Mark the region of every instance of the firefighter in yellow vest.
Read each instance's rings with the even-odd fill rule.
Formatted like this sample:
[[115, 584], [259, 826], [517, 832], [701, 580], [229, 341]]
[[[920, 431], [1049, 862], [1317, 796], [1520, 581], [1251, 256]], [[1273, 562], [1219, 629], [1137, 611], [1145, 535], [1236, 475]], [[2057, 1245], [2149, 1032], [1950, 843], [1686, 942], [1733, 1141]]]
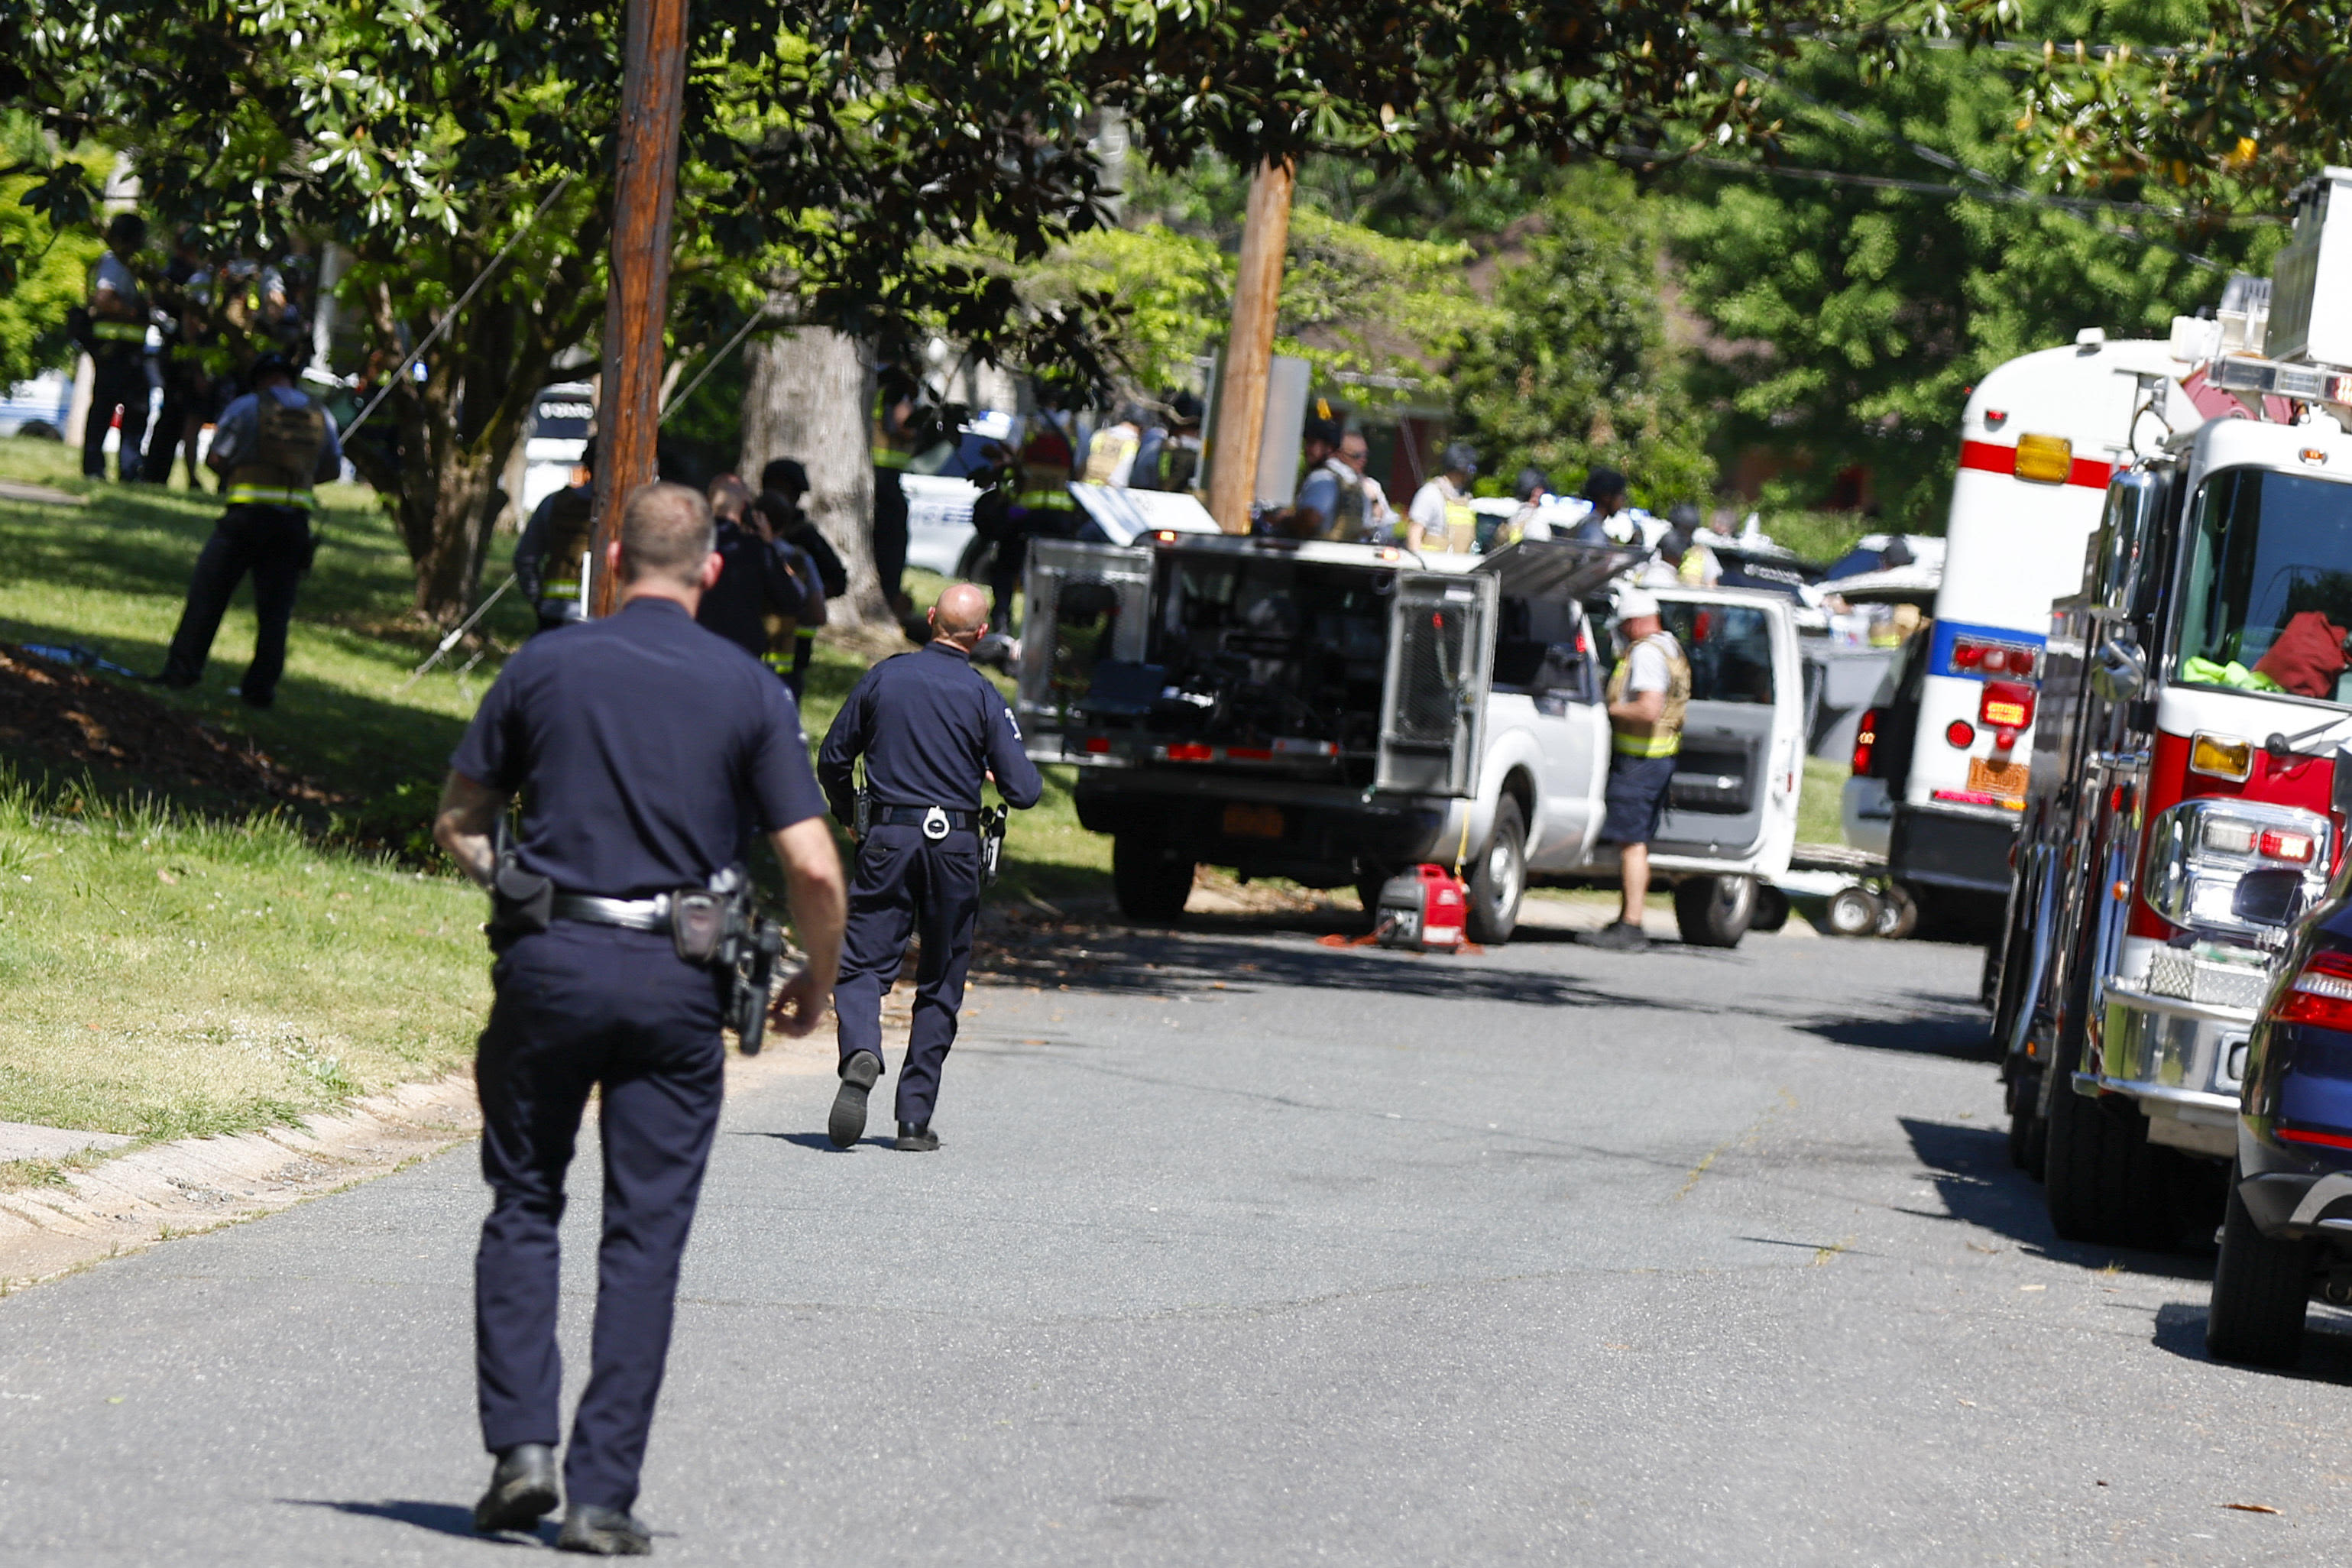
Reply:
[[912, 610], [902, 586], [908, 541], [908, 509], [901, 480], [919, 451], [918, 420], [919, 386], [912, 376], [893, 364], [880, 366], [869, 422], [874, 494], [872, 552], [882, 592], [895, 613], [902, 616]]
[[86, 347], [93, 362], [93, 395], [83, 429], [83, 472], [87, 479], [104, 478], [104, 440], [120, 410], [119, 479], [127, 483], [142, 479], [142, 445], [148, 423], [149, 386], [146, 340], [150, 319], [150, 305], [133, 265], [146, 239], [146, 225], [136, 214], [116, 215], [106, 229], [107, 250], [95, 268], [87, 314], [89, 327]]
[[231, 403], [220, 418], [205, 461], [225, 479], [227, 507], [200, 554], [160, 682], [176, 688], [194, 687], [200, 679], [222, 616], [239, 582], [249, 572], [254, 579], [257, 628], [253, 658], [236, 692], [248, 706], [269, 708], [284, 665], [288, 633], [299, 578], [310, 564], [315, 547], [310, 523], [316, 503], [312, 487], [339, 474], [342, 457], [333, 417], [295, 385], [292, 368], [284, 356], [272, 353], [257, 359], [247, 375], [253, 391]]
[[1478, 468], [1477, 453], [1465, 443], [1457, 442], [1446, 447], [1442, 458], [1443, 471], [1420, 488], [1399, 526], [1399, 535], [1407, 547], [1418, 552], [1440, 552], [1467, 553], [1475, 548], [1476, 521], [1470, 489]]
[[595, 446], [590, 441], [573, 472], [574, 484], [547, 496], [533, 512], [518, 541], [513, 556], [513, 568], [525, 601], [535, 606], [540, 632], [588, 617], [587, 600], [593, 536], [593, 518]]
[[1619, 921], [1586, 938], [1589, 944], [1618, 951], [1640, 951], [1649, 945], [1641, 922], [1649, 884], [1649, 846], [1656, 834], [1676, 766], [1691, 687], [1691, 669], [1677, 640], [1664, 628], [1658, 599], [1644, 589], [1627, 588], [1617, 598], [1618, 636], [1622, 653], [1607, 688], [1607, 712], [1612, 731], [1612, 756], [1604, 795], [1605, 813], [1600, 839], [1620, 847], [1622, 901]]

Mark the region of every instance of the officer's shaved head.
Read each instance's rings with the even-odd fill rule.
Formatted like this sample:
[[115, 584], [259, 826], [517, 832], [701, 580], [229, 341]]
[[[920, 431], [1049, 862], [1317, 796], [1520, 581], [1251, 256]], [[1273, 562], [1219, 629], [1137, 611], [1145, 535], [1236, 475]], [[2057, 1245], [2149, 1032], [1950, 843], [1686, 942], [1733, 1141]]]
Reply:
[[699, 574], [714, 545], [713, 518], [709, 502], [696, 490], [675, 483], [656, 482], [642, 485], [627, 496], [620, 525], [621, 578], [628, 584], [647, 576], [667, 577], [690, 586], [699, 586]]
[[986, 626], [989, 606], [987, 594], [981, 588], [970, 583], [959, 583], [950, 586], [940, 595], [931, 614], [932, 627], [939, 637], [952, 640], [977, 637]]

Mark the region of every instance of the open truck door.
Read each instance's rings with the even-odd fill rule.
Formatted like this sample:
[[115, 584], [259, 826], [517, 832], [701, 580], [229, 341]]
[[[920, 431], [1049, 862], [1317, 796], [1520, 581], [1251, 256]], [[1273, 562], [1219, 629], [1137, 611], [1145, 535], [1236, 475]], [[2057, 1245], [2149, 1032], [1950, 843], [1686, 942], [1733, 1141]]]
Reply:
[[1105, 665], [1141, 666], [1148, 643], [1153, 554], [1150, 548], [1041, 539], [1031, 541], [1024, 578], [1025, 606], [1016, 707], [1025, 748], [1036, 762], [1103, 762], [1104, 758], [1070, 752], [1069, 738], [1078, 705], [1093, 692], [1097, 674]]
[[1476, 795], [1496, 618], [1497, 585], [1493, 577], [1480, 574], [1403, 571], [1395, 578], [1374, 787], [1383, 791], [1460, 797]]

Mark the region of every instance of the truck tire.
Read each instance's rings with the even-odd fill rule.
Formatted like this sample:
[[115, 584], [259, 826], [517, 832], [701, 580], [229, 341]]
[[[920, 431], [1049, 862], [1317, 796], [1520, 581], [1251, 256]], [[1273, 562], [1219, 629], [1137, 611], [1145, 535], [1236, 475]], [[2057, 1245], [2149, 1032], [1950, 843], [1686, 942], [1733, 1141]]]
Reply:
[[1496, 946], [1507, 942], [1513, 932], [1526, 885], [1526, 829], [1521, 807], [1516, 798], [1506, 794], [1498, 803], [1488, 844], [1469, 870], [1465, 931], [1471, 941]]
[[1752, 878], [1739, 876], [1686, 878], [1674, 888], [1674, 903], [1681, 938], [1685, 944], [1729, 949], [1737, 946], [1748, 929], [1758, 908], [1757, 884]]
[[1919, 911], [1916, 900], [1899, 885], [1891, 885], [1880, 899], [1881, 915], [1874, 933], [1882, 939], [1904, 941], [1913, 935], [1918, 926]]
[[2006, 1143], [2012, 1165], [2038, 1181], [2044, 1175], [2047, 1143], [2047, 1124], [2040, 1110], [2042, 1075], [2038, 1069], [2019, 1073], [2009, 1087], [2010, 1126]]
[[2064, 1053], [2050, 1084], [2044, 1166], [2045, 1197], [2053, 1226], [2062, 1237], [2077, 1242], [2168, 1250], [2178, 1246], [2181, 1235], [2180, 1175], [2170, 1152], [2147, 1141], [2146, 1119], [2135, 1102], [2119, 1095], [2090, 1099], [2076, 1093], [2072, 1086], [2073, 1053]]
[[2280, 1240], [2263, 1236], [2237, 1191], [2237, 1172], [2232, 1169], [2212, 1288], [2206, 1336], [2207, 1349], [2219, 1360], [2277, 1368], [2291, 1367], [2299, 1359], [2309, 1296], [2313, 1246], [2309, 1241]]
[[1757, 909], [1748, 927], [1751, 931], [1766, 934], [1777, 933], [1784, 929], [1791, 913], [1791, 903], [1785, 892], [1776, 886], [1759, 882], [1757, 889]]
[[1856, 885], [1842, 889], [1828, 900], [1825, 915], [1832, 934], [1846, 937], [1862, 937], [1875, 934], [1885, 912], [1875, 894], [1866, 888]]
[[1123, 832], [1114, 837], [1112, 874], [1115, 900], [1120, 911], [1131, 920], [1151, 923], [1173, 923], [1181, 919], [1194, 877], [1195, 866], [1157, 837]]

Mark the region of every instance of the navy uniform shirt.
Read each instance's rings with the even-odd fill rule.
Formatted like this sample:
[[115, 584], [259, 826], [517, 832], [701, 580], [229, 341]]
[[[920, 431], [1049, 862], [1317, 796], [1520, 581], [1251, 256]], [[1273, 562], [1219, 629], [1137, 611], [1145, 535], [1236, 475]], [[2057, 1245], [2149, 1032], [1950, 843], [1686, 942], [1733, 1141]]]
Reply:
[[919, 651], [885, 659], [860, 679], [836, 718], [820, 751], [819, 774], [835, 816], [845, 822], [854, 819], [854, 761], [864, 754], [867, 787], [876, 805], [978, 811], [985, 771], [992, 770], [999, 792], [1007, 803], [1021, 809], [1034, 805], [1042, 795], [1042, 779], [1023, 748], [1017, 725], [995, 687], [971, 667], [967, 654], [950, 645], [935, 640]]
[[681, 604], [640, 597], [608, 617], [552, 630], [529, 642], [506, 664], [451, 760], [451, 769], [491, 789], [524, 796], [518, 855], [523, 869], [548, 876], [561, 891], [629, 899], [707, 882], [713, 874], [736, 863], [746, 829], [772, 832], [820, 815], [824, 809], [797, 710], [787, 689], [758, 660], [696, 623]]

